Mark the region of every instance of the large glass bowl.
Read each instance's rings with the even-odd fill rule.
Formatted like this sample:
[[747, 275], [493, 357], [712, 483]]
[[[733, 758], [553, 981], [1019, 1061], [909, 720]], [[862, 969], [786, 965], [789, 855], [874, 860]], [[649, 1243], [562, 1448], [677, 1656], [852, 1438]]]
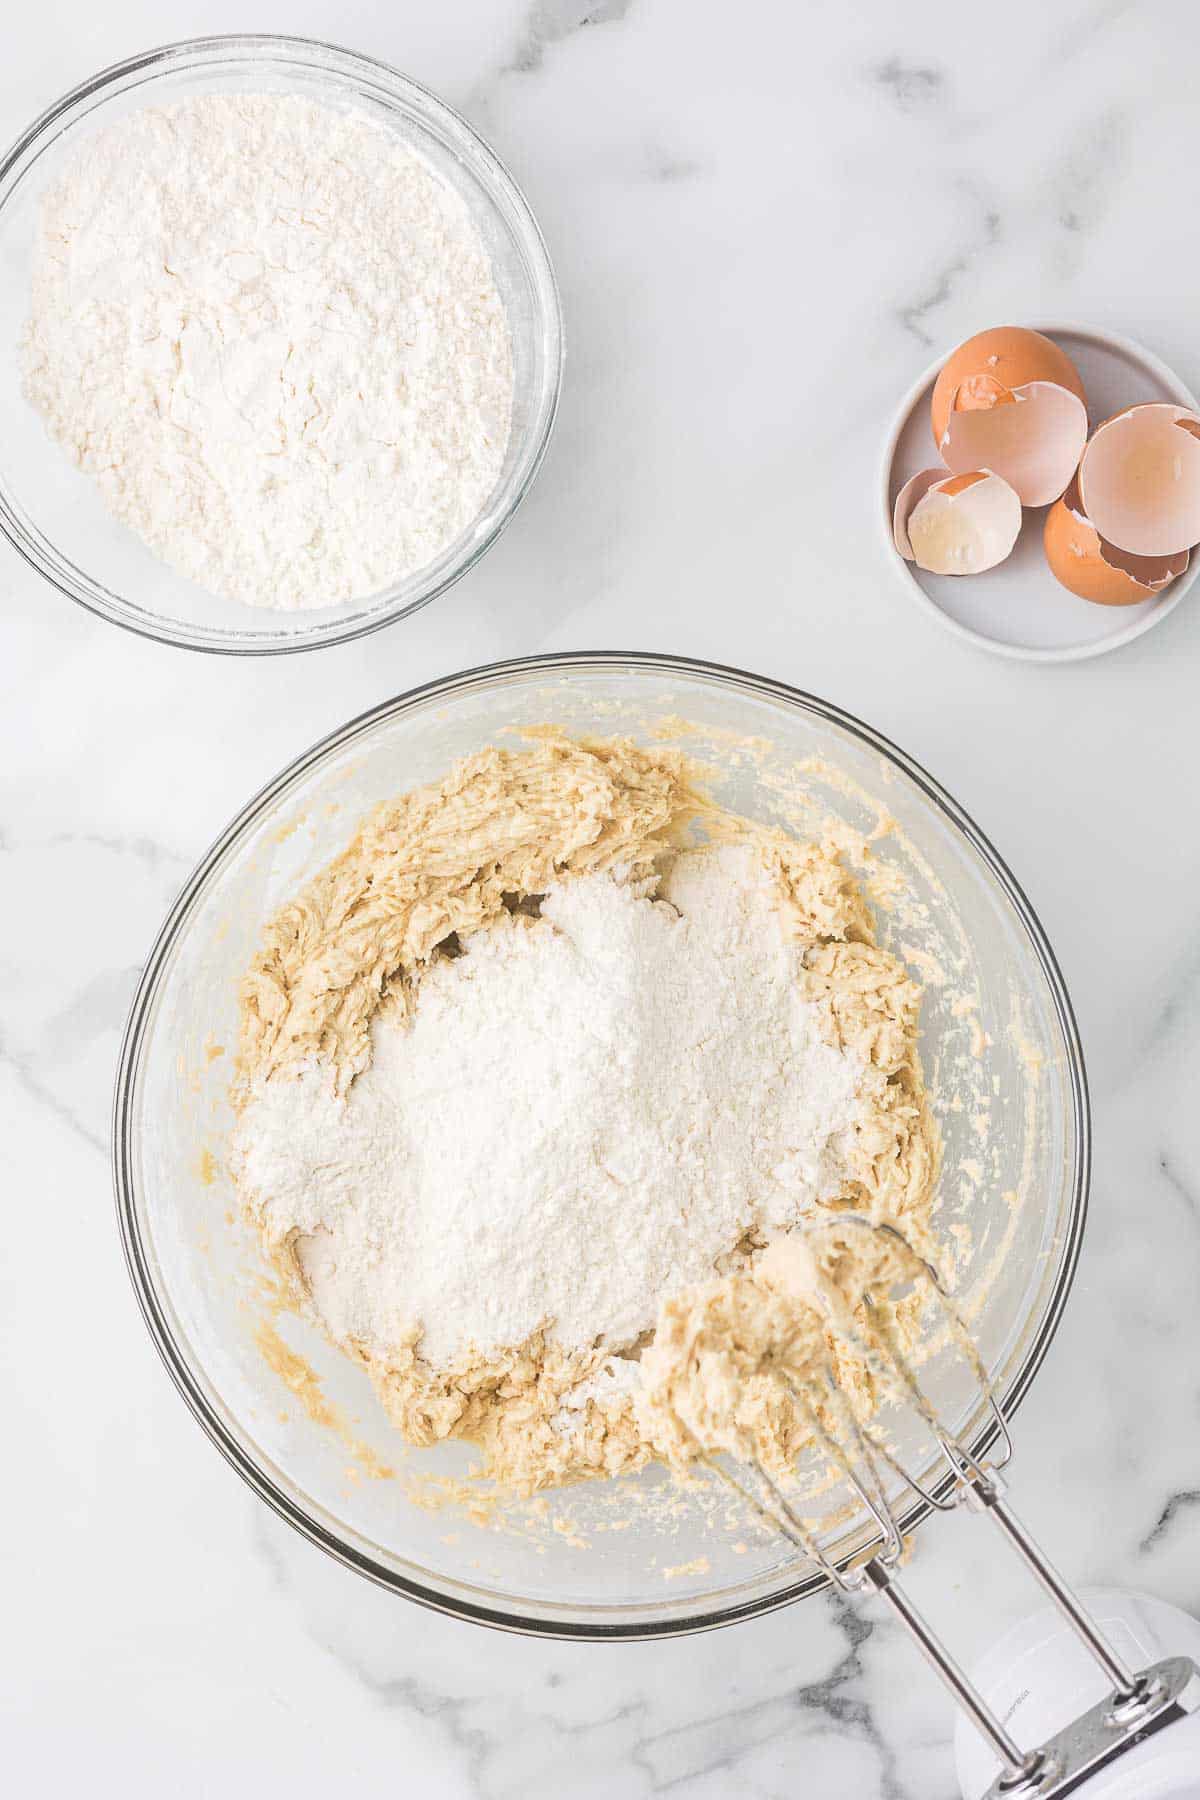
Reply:
[[[333, 46], [280, 36], [248, 35], [198, 39], [149, 51], [107, 69], [65, 96], [28, 127], [0, 164], [0, 528], [24, 558], [58, 589], [108, 620], [150, 637], [192, 649], [247, 654], [311, 649], [356, 638], [417, 610], [444, 591], [477, 562], [503, 530], [533, 481], [549, 440], [559, 397], [563, 353], [560, 302], [546, 247], [525, 198], [495, 154], [451, 107], [383, 63]], [[211, 595], [170, 568], [107, 512], [92, 481], [72, 465], [22, 394], [18, 346], [29, 309], [32, 254], [40, 196], [92, 132], [131, 112], [201, 93], [299, 93], [333, 109], [363, 111], [423, 157], [464, 201], [488, 251], [511, 333], [514, 373], [512, 432], [500, 478], [482, 513], [427, 566], [370, 597], [317, 609], [285, 613]]]
[[[424, 1509], [410, 1498], [412, 1480], [464, 1472], [470, 1455], [462, 1445], [409, 1453], [396, 1481], [363, 1479], [348, 1465], [346, 1439], [308, 1417], [255, 1341], [262, 1268], [254, 1239], [231, 1224], [234, 1200], [220, 1165], [231, 1120], [227, 1094], [239, 982], [269, 914], [346, 843], [359, 816], [379, 800], [442, 775], [456, 758], [548, 720], [583, 734], [674, 735], [715, 771], [718, 797], [743, 814], [802, 827], [807, 807], [869, 835], [885, 816], [893, 827], [871, 845], [876, 878], [906, 905], [879, 913], [880, 934], [927, 977], [922, 1053], [937, 1088], [945, 1150], [942, 1213], [947, 1232], [966, 1222], [974, 1240], [961, 1286], [982, 1354], [1011, 1413], [1041, 1364], [1068, 1292], [1084, 1221], [1090, 1136], [1083, 1065], [1068, 997], [1048, 942], [1013, 877], [969, 818], [923, 770], [869, 728], [823, 701], [749, 674], [669, 657], [578, 654], [503, 663], [439, 681], [380, 706], [308, 751], [243, 810], [190, 878], [153, 948], [132, 1009], [120, 1062], [114, 1121], [115, 1184], [129, 1267], [151, 1333], [178, 1387], [211, 1437], [257, 1493], [316, 1544], [393, 1591], [481, 1623], [577, 1637], [635, 1637], [695, 1630], [752, 1615], [817, 1590], [820, 1577], [781, 1540], [727, 1527], [710, 1485], [665, 1513], [670, 1478], [657, 1467], [618, 1483], [592, 1481], [551, 1496], [544, 1519], [526, 1511], [503, 1533]], [[398, 1445], [363, 1374], [311, 1329], [289, 1317], [278, 1327], [318, 1375], [326, 1399], [376, 1457], [395, 1464]], [[924, 1376], [946, 1419], [982, 1448], [989, 1422], [955, 1355], [930, 1361]], [[844, 1557], [870, 1541], [865, 1521], [855, 1515], [831, 1522], [830, 1549]]]

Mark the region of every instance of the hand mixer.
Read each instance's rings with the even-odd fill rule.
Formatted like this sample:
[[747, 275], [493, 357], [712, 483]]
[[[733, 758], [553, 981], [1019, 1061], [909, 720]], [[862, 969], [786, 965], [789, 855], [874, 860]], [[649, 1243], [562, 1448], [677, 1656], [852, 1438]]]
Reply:
[[[858, 1306], [805, 1302], [818, 1311], [823, 1326], [915, 1413], [934, 1441], [950, 1475], [934, 1487], [909, 1474], [877, 1427], [856, 1417], [834, 1376], [829, 1358], [771, 1361], [763, 1370], [787, 1390], [814, 1442], [849, 1484], [879, 1529], [875, 1547], [845, 1567], [833, 1562], [778, 1481], [755, 1458], [748, 1485], [706, 1453], [703, 1459], [769, 1523], [807, 1555], [835, 1585], [848, 1594], [875, 1593], [890, 1606], [957, 1703], [990, 1745], [1003, 1769], [980, 1800], [1055, 1800], [1078, 1791], [1157, 1734], [1200, 1710], [1200, 1668], [1189, 1656], [1169, 1656], [1137, 1670], [1127, 1666], [1007, 1503], [1003, 1469], [1014, 1455], [1010, 1431], [993, 1384], [936, 1268], [894, 1227], [851, 1212], [841, 1212], [815, 1233], [870, 1232], [873, 1245], [885, 1251], [893, 1280], [923, 1284], [978, 1382], [998, 1432], [992, 1461], [979, 1460], [945, 1428], [923, 1390], [911, 1360], [901, 1349], [877, 1284], [857, 1296]], [[905, 1544], [885, 1486], [884, 1469], [889, 1469], [927, 1506], [946, 1513], [963, 1504], [989, 1519], [1022, 1559], [1103, 1674], [1110, 1690], [1106, 1698], [1035, 1747], [1024, 1750], [911, 1602], [897, 1578]], [[1196, 1785], [1161, 1787], [1144, 1775], [1120, 1790], [1131, 1795], [1200, 1795], [1200, 1746], [1195, 1750]]]

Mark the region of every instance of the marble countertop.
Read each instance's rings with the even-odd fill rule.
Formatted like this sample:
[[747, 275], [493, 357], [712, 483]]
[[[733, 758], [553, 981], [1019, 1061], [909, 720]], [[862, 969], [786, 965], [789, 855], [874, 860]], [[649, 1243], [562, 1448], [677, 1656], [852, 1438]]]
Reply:
[[[390, 60], [461, 107], [510, 163], [541, 218], [563, 287], [570, 353], [562, 414], [541, 479], [507, 535], [467, 580], [409, 623], [328, 654], [254, 661], [201, 657], [140, 641], [71, 606], [3, 548], [0, 1072], [7, 1171], [0, 1384], [9, 1451], [2, 1489], [5, 1626], [0, 1642], [6, 1771], [25, 1793], [316, 1796], [384, 1782], [449, 1800], [820, 1795], [820, 1800], [953, 1800], [950, 1709], [878, 1611], [818, 1600], [733, 1630], [661, 1645], [592, 1648], [501, 1637], [406, 1607], [322, 1558], [251, 1497], [195, 1427], [153, 1353], [129, 1291], [111, 1210], [107, 1139], [111, 1078], [125, 1011], [158, 922], [194, 860], [249, 794], [317, 736], [387, 695], [462, 665], [551, 648], [660, 648], [742, 665], [810, 688], [870, 720], [929, 767], [982, 823], [1023, 881], [1058, 951], [1079, 1012], [1093, 1086], [1098, 1161], [1082, 1269], [1058, 1339], [1019, 1420], [1016, 1491], [1026, 1516], [1076, 1580], [1138, 1586], [1200, 1612], [1200, 1135], [1193, 1077], [1200, 1050], [1199, 835], [1194, 827], [1200, 601], [1116, 655], [1066, 668], [1005, 663], [957, 642], [909, 609], [887, 568], [873, 513], [879, 441], [894, 401], [937, 348], [1010, 316], [1076, 317], [1137, 336], [1200, 389], [1194, 68], [1200, 32], [1192, 5], [1008, 0], [995, 10], [945, 3], [720, 7], [677, 0], [414, 0], [400, 8], [259, 0], [255, 27], [333, 38]], [[101, 65], [161, 40], [245, 26], [241, 4], [45, 1], [18, 11], [0, 71], [0, 137]], [[911, 1585], [967, 1657], [1035, 1599], [979, 1529], [954, 1521], [924, 1538]]]

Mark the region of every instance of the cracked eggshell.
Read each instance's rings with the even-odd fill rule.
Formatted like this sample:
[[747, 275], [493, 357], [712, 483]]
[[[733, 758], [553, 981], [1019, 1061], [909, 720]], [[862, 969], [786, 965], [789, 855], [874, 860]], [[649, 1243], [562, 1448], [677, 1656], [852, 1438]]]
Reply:
[[1023, 505], [1041, 506], [1059, 499], [1075, 472], [1087, 439], [1087, 411], [1081, 397], [1054, 382], [1037, 380], [1012, 390], [993, 382], [985, 396], [976, 389], [967, 407], [959, 410], [960, 388], [948, 417], [941, 448], [946, 466], [956, 473], [986, 467], [1004, 478], [1016, 491]]
[[1043, 537], [1046, 559], [1052, 573], [1065, 588], [1088, 602], [1111, 606], [1138, 604], [1159, 594], [1188, 567], [1190, 553], [1186, 550], [1171, 557], [1152, 558], [1133, 555], [1106, 542], [1083, 511], [1077, 479], [1073, 479], [1063, 497], [1047, 512]]
[[916, 504], [933, 484], [947, 477], [947, 469], [943, 466], [921, 470], [906, 481], [896, 496], [893, 509], [893, 538], [897, 551], [908, 561], [915, 560], [907, 532], [907, 521]]
[[1171, 557], [1200, 543], [1200, 418], [1189, 409], [1170, 403], [1147, 403], [1126, 409], [1100, 426], [1084, 450], [1078, 473], [1083, 512], [1107, 543], [1140, 557]]
[[1018, 495], [1004, 479], [987, 469], [947, 474], [925, 470], [902, 490], [902, 496], [930, 472], [942, 477], [927, 485], [895, 530], [899, 548], [901, 528], [909, 546], [909, 559], [930, 573], [948, 575], [977, 574], [995, 566], [1009, 555], [1021, 530], [1022, 510]]
[[949, 417], [957, 394], [961, 406], [986, 405], [999, 387], [1011, 391], [1034, 382], [1051, 382], [1074, 394], [1086, 406], [1086, 395], [1079, 373], [1069, 356], [1051, 338], [1027, 328], [1008, 326], [982, 331], [963, 343], [946, 360], [936, 379], [931, 400], [931, 422], [935, 444], [941, 452]]

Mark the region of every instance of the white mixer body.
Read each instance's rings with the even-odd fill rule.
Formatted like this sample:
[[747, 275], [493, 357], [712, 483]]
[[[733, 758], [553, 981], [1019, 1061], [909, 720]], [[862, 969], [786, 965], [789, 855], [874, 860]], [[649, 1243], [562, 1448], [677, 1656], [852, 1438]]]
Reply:
[[[971, 1671], [979, 1690], [1022, 1747], [1035, 1747], [1106, 1696], [1105, 1677], [1054, 1608], [1046, 1608], [1018, 1623]], [[1128, 1751], [1077, 1790], [1084, 1800], [1200, 1800], [1200, 1713], [1174, 1723]], [[1104, 1589], [1082, 1590], [1080, 1597], [1117, 1653], [1136, 1671], [1169, 1655], [1189, 1655], [1200, 1664], [1200, 1622], [1165, 1602], [1140, 1594]], [[1001, 1770], [991, 1750], [966, 1718], [961, 1717], [955, 1735], [956, 1768], [964, 1800], [978, 1800]]]

